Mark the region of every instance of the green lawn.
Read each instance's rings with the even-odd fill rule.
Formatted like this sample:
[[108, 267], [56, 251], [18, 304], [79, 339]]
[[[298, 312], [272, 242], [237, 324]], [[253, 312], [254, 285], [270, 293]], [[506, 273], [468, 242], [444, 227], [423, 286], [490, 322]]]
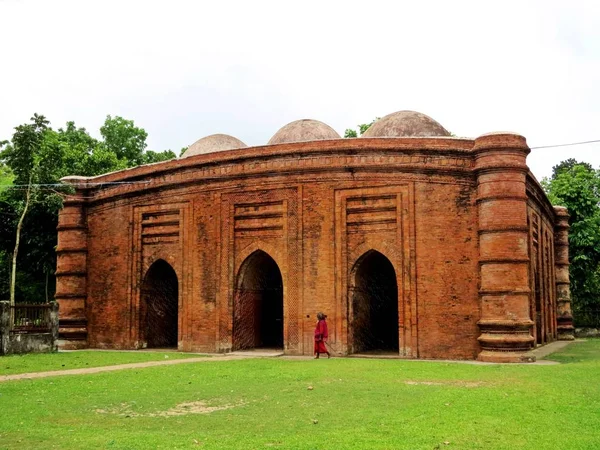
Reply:
[[566, 363], [558, 365], [481, 365], [393, 360], [352, 359], [288, 360], [279, 358], [205, 362], [87, 375], [70, 376], [0, 383], [0, 449], [195, 449], [266, 449], [270, 448], [329, 449], [585, 449], [600, 449], [600, 339], [573, 344], [552, 359]]
[[122, 364], [171, 359], [177, 359], [197, 357], [206, 355], [172, 352], [124, 352], [102, 351], [79, 351], [75, 352], [66, 352], [38, 354], [13, 355], [0, 357], [0, 375], [7, 375], [25, 373], [71, 369], [87, 368]]

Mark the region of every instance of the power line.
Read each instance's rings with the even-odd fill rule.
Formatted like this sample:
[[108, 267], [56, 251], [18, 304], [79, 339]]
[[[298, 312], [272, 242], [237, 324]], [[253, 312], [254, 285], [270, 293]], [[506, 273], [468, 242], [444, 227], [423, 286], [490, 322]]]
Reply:
[[586, 141], [570, 143], [559, 144], [542, 146], [530, 147], [530, 149], [534, 149], [553, 148], [571, 146], [581, 145], [595, 143], [600, 143], [600, 140], [589, 140], [591, 141]]
[[18, 188], [39, 187], [58, 187], [81, 186], [94, 186], [117, 185], [142, 184], [147, 184], [151, 181], [125, 181], [123, 182], [93, 182], [71, 183], [57, 183], [35, 184], [27, 185], [29, 184], [0, 184], [0, 188]]

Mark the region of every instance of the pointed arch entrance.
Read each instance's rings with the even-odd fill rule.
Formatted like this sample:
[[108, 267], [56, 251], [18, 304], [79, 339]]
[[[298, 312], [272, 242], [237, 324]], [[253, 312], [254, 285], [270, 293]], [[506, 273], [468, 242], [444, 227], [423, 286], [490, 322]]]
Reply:
[[141, 318], [141, 329], [144, 340], [148, 348], [160, 348], [177, 347], [178, 341], [178, 280], [175, 271], [166, 261], [159, 259], [152, 264], [144, 277], [141, 290], [142, 305]]
[[369, 250], [357, 260], [351, 273], [348, 296], [349, 303], [349, 321], [350, 325], [349, 348], [352, 353], [371, 352], [399, 352], [399, 332], [398, 291], [397, 280], [395, 270], [391, 262], [382, 254], [374, 250]]
[[257, 250], [247, 257], [240, 267], [236, 282], [236, 289], [234, 295], [233, 322], [233, 350], [259, 348], [283, 348], [283, 285], [282, 276], [278, 266], [272, 257], [263, 251]]

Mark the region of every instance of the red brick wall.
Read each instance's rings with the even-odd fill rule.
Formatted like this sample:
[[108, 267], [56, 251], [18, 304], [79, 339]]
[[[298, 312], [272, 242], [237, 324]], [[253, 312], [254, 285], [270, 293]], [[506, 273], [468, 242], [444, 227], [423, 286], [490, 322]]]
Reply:
[[131, 207], [124, 206], [105, 205], [93, 212], [88, 211], [88, 295], [87, 300], [88, 340], [90, 347], [101, 348], [131, 348], [133, 344], [130, 335], [131, 322], [133, 317], [129, 300], [133, 285], [141, 285], [143, 274], [137, 279], [131, 280], [132, 244]]
[[479, 281], [479, 257], [475, 192], [471, 183], [457, 184], [419, 183], [416, 189], [416, 237], [417, 287], [419, 310], [419, 356], [429, 358], [455, 358], [474, 359], [480, 350], [477, 342], [479, 313], [478, 285]]

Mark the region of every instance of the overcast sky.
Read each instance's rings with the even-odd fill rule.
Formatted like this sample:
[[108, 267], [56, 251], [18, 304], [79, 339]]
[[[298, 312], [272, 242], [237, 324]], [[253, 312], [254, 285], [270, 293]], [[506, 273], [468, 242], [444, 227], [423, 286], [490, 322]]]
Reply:
[[[176, 151], [213, 132], [230, 134], [250, 145], [265, 144], [280, 127], [293, 120], [307, 118], [322, 120], [343, 135], [344, 129], [399, 110], [410, 109], [428, 114], [458, 136], [475, 137], [486, 132], [510, 130], [525, 135], [531, 147], [544, 145], [600, 139], [600, 1], [377, 1], [181, 1], [53, 1], [0, 0], [0, 140], [10, 138], [14, 127], [29, 120], [34, 112], [44, 114], [56, 129], [71, 119], [98, 137], [98, 130], [107, 114], [124, 116], [147, 130], [149, 149]], [[600, 168], [600, 143], [583, 146], [533, 150], [527, 161], [538, 179], [550, 174], [552, 166], [571, 156]]]

